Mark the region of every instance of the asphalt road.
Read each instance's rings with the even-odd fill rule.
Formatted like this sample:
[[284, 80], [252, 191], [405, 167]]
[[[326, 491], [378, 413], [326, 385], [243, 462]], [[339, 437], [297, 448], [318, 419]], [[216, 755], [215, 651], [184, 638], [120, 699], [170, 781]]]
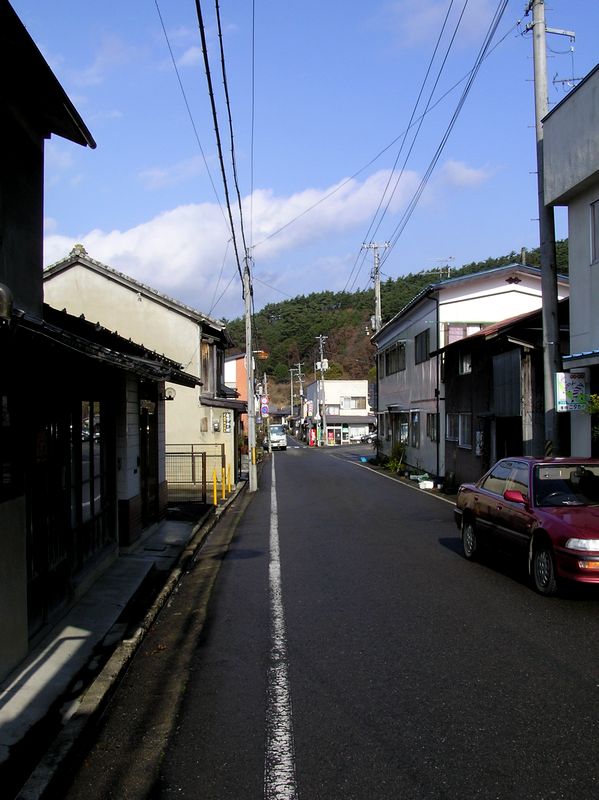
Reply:
[[367, 469], [358, 459], [368, 448], [350, 447], [320, 450], [291, 448], [266, 459], [258, 490], [247, 506], [227, 515], [151, 631], [105, 715], [97, 741], [59, 797], [66, 799], [127, 798], [251, 799], [368, 800], [593, 798], [599, 796], [599, 722], [594, 700], [599, 695], [599, 594], [575, 591], [551, 600], [535, 595], [521, 569], [495, 557], [482, 564], [470, 564], [461, 555], [450, 503]]

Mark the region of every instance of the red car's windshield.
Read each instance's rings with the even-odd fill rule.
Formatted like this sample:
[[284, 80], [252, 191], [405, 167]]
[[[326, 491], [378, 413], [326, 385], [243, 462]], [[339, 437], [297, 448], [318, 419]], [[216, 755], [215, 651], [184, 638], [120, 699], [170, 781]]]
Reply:
[[569, 463], [557, 465], [541, 465], [534, 468], [535, 505], [543, 507], [599, 505], [599, 467], [594, 465], [576, 464]]

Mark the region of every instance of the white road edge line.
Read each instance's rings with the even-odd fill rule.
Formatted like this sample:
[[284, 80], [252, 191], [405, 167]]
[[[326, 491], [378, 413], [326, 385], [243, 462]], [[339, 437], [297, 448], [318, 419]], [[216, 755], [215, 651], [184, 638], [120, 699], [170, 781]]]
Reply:
[[296, 776], [290, 687], [289, 682], [286, 634], [282, 590], [276, 487], [275, 460], [273, 453], [272, 462], [269, 579], [271, 640], [267, 692], [265, 772], [264, 779], [264, 796], [266, 800], [297, 800]]
[[360, 463], [350, 461], [339, 456], [332, 456], [346, 461], [354, 466], [367, 470], [373, 474], [387, 479], [393, 481], [397, 484], [406, 488], [426, 494], [431, 497], [451, 505], [455, 505], [455, 501], [449, 499], [429, 492], [424, 489], [420, 489], [418, 486], [414, 486], [397, 480], [391, 476], [372, 469]]

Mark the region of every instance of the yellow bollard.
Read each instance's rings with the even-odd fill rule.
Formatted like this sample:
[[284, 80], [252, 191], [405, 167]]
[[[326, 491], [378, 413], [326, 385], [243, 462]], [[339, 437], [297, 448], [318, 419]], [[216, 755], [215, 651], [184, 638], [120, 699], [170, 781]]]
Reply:
[[232, 489], [231, 474], [231, 466], [230, 463], [227, 467], [227, 492], [230, 493]]
[[218, 503], [217, 488], [217, 474], [216, 467], [213, 472], [213, 504], [216, 506]]
[[226, 490], [225, 471], [225, 467], [223, 466], [221, 470], [221, 498], [223, 501], [226, 497]]

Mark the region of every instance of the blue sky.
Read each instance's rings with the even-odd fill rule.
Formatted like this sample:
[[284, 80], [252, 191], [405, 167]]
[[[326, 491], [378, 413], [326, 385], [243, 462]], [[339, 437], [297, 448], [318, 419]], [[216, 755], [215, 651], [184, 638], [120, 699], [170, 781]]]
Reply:
[[[311, 291], [367, 288], [373, 254], [360, 258], [362, 242], [391, 240], [443, 137], [498, 4], [497, 0], [469, 0], [422, 125], [404, 139], [447, 9], [450, 19], [415, 118], [422, 114], [465, 0], [441, 0], [304, 0], [300, 2], [256, 0], [254, 21], [251, 0], [219, 0], [231, 104], [237, 169], [248, 246], [252, 245], [255, 308]], [[231, 318], [243, 314], [242, 294], [224, 211], [224, 198], [194, 0], [104, 0], [100, 4], [68, 0], [10, 0], [91, 131], [99, 147], [92, 151], [54, 137], [46, 144], [45, 265], [61, 259], [80, 241], [93, 257], [213, 316]], [[484, 62], [417, 206], [382, 263], [383, 277], [475, 261], [538, 245], [531, 34], [525, 32], [525, 0], [510, 0], [493, 42], [500, 42]], [[553, 0], [546, 10], [548, 26], [575, 31], [576, 40], [554, 35], [548, 37], [549, 107], [560, 101], [571, 87], [567, 79], [584, 77], [598, 62], [599, 3], [595, 0]], [[230, 142], [224, 104], [214, 3], [204, 0], [202, 5], [225, 157], [229, 165]], [[387, 213], [376, 231], [370, 227], [397, 158], [402, 173]], [[557, 238], [567, 236], [565, 214], [557, 212]], [[236, 198], [231, 170], [227, 170], [231, 195]]]

